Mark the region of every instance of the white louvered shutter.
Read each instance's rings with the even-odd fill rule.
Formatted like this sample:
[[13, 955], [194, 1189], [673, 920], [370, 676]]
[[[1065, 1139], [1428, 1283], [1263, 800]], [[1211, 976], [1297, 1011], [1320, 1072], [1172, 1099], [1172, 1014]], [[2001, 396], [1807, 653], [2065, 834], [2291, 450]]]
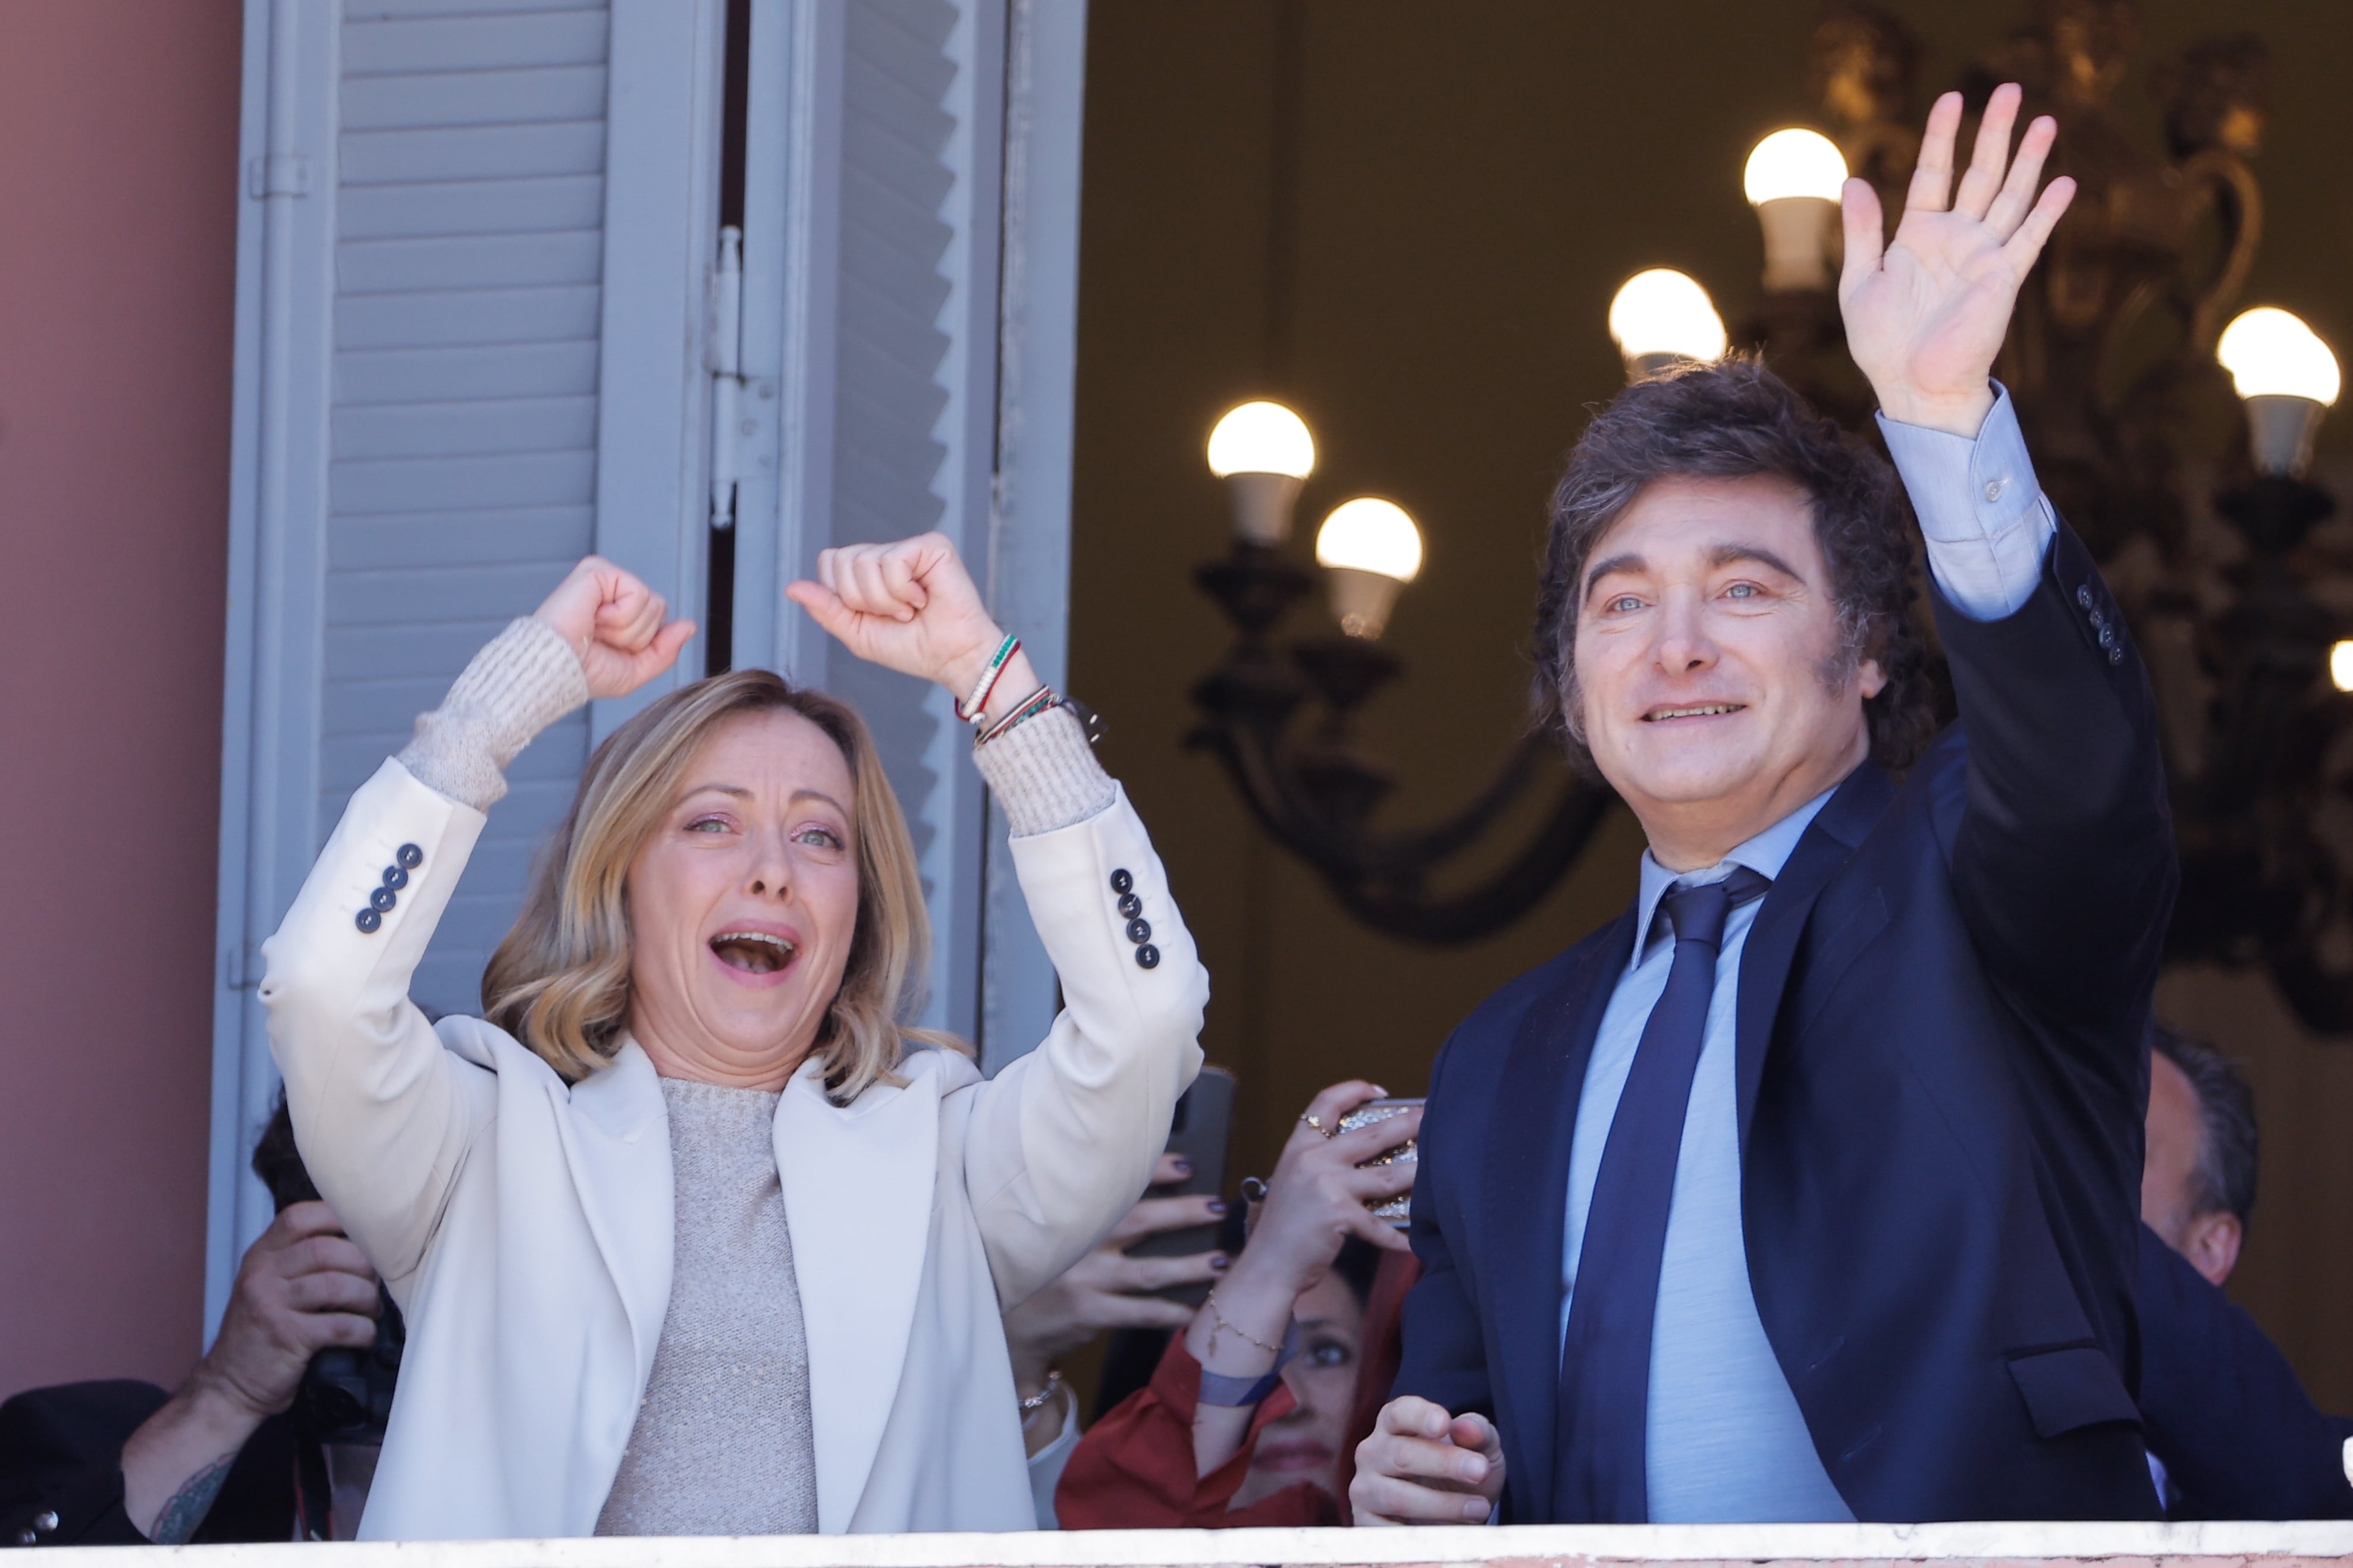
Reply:
[[[594, 542], [609, 15], [602, 4], [493, 15], [353, 0], [343, 34], [318, 826], [330, 828], [353, 789], [406, 741], [416, 714], [435, 705], [464, 662], [509, 619], [528, 610]], [[562, 814], [587, 751], [586, 712], [563, 720], [522, 754], [416, 981], [416, 999], [437, 1011], [479, 1011], [482, 964], [514, 917], [531, 851]]]
[[[702, 555], [701, 258], [715, 133], [718, 0], [249, 0], [246, 143], [208, 1307], [216, 1317], [239, 1250], [269, 1217], [240, 1162], [275, 1088], [258, 1003], [259, 952], [355, 787], [403, 744], [473, 653], [593, 549], [615, 556], [696, 615]], [[522, 756], [415, 981], [414, 999], [434, 1011], [479, 1011], [483, 964], [514, 918], [533, 854], [566, 805], [593, 738], [620, 715], [580, 711], [543, 733]]]

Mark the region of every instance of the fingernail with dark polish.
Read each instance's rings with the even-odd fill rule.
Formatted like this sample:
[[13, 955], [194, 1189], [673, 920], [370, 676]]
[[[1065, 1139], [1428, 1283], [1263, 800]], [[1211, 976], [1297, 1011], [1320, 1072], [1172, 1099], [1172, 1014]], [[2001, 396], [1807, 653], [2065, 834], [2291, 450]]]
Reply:
[[1222, 1254], [1212, 1255], [1209, 1260], [1209, 1267], [1214, 1270], [1223, 1270], [1229, 1267], [1229, 1258]]
[[1189, 1160], [1179, 1157], [1173, 1162], [1175, 1169], [1179, 1175], [1190, 1175], [1193, 1167]]
[[1228, 1205], [1220, 1199], [1211, 1199], [1208, 1205], [1208, 1212], [1214, 1215], [1223, 1215], [1227, 1211]]

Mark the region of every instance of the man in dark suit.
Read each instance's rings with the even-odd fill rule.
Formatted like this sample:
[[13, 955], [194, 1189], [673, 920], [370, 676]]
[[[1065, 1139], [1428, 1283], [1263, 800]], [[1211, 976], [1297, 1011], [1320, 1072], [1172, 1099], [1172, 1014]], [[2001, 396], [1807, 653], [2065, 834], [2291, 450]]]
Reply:
[[1988, 104], [1969, 171], [1952, 186], [1959, 96], [1940, 100], [1892, 244], [1868, 184], [1848, 183], [1841, 300], [1851, 353], [1879, 395], [1882, 428], [1926, 535], [1931, 594], [1961, 718], [1926, 750], [1920, 647], [1906, 607], [1910, 547], [1883, 465], [1818, 419], [1770, 373], [1737, 361], [1630, 387], [1586, 432], [1556, 491], [1535, 647], [1567, 737], [1631, 806], [1650, 839], [1634, 910], [1486, 1001], [1453, 1035], [1433, 1069], [1411, 1237], [1427, 1271], [1409, 1301], [1398, 1394], [1360, 1450], [1352, 1499], [1358, 1521], [1586, 1521], [2154, 1517], [2158, 1510], [2137, 1422], [2133, 1289], [2148, 1005], [2177, 877], [2149, 689], [2120, 614], [2085, 552], [2042, 498], [1993, 367], [2021, 283], [2073, 191], [2064, 178], [2035, 191], [2056, 127], [2038, 119], [2010, 156], [2020, 91], [2005, 85]]
[[2344, 1463], [2353, 1423], [2318, 1411], [2276, 1345], [2221, 1289], [2234, 1268], [2256, 1194], [2258, 1138], [2251, 1089], [2233, 1062], [2206, 1042], [2161, 1027], [2154, 1030], [2136, 1296], [2142, 1346], [2139, 1399], [2147, 1441], [2171, 1519], [2263, 1520], [2353, 1517], [2353, 1488]]

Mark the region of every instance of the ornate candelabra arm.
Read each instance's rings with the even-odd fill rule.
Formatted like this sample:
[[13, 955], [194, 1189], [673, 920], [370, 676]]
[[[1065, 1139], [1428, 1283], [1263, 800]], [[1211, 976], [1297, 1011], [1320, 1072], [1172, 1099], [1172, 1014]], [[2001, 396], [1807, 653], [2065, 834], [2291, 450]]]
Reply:
[[1431, 900], [1412, 884], [1402, 889], [1384, 883], [1333, 884], [1342, 900], [1358, 918], [1390, 935], [1433, 944], [1454, 944], [1477, 941], [1513, 923], [1544, 900], [1584, 851], [1616, 796], [1604, 787], [1569, 780], [1535, 837], [1487, 882], [1449, 898]]

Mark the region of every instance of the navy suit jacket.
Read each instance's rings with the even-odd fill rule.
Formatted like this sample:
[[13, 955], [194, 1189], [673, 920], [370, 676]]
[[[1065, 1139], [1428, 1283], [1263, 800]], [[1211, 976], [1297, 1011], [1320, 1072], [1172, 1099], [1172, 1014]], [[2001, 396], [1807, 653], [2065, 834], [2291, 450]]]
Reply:
[[2284, 1355], [2243, 1310], [2144, 1226], [2140, 1234], [2137, 1305], [2143, 1347], [2140, 1402], [2149, 1449], [2164, 1463], [2176, 1495], [2168, 1517], [2212, 1520], [2285, 1520], [2353, 1517], [2353, 1488], [2343, 1468], [2342, 1452], [2353, 1424], [2321, 1413], [2312, 1403]]
[[[2150, 691], [2116, 607], [2080, 542], [2062, 525], [2033, 596], [2010, 617], [1978, 623], [1935, 601], [1962, 715], [1903, 782], [1865, 763], [1820, 811], [1759, 909], [1741, 958], [1736, 1040], [1746, 1258], [1762, 1324], [1832, 1483], [1862, 1521], [2154, 1517], [2158, 1508], [2137, 1428], [2133, 1298], [2150, 996], [2178, 877]], [[1410, 1234], [1426, 1271], [1407, 1303], [1398, 1392], [1493, 1416], [1506, 1451], [1506, 1519], [1558, 1522], [1551, 1494], [1568, 1143], [1597, 1025], [1632, 951], [1631, 911], [1492, 996], [1455, 1030], [1433, 1068]]]

